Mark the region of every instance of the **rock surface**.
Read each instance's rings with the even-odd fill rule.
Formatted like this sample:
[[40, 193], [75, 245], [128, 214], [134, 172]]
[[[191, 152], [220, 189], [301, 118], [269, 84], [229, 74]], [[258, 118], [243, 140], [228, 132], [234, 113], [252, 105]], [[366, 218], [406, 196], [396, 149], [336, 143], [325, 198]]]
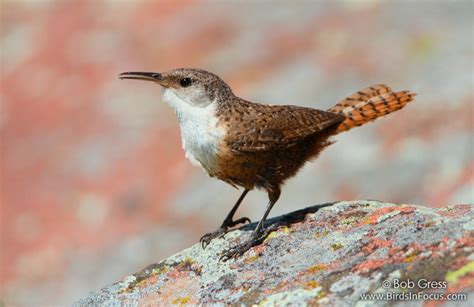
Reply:
[[[474, 226], [472, 205], [459, 205], [436, 209], [418, 206], [390, 204], [373, 201], [355, 201], [321, 205], [311, 207], [269, 220], [267, 225], [273, 229], [262, 243], [254, 247], [239, 259], [221, 263], [218, 259], [222, 250], [247, 238], [256, 224], [247, 225], [229, 233], [224, 238], [215, 240], [204, 250], [198, 244], [156, 264], [152, 264], [141, 271], [76, 302], [74, 306], [99, 305], [103, 306], [184, 305], [220, 303], [242, 305], [260, 304], [266, 306], [289, 303], [296, 305], [311, 303], [326, 305], [337, 305], [372, 304], [376, 301], [362, 301], [361, 295], [372, 293], [386, 294], [390, 292], [406, 293], [465, 293], [468, 300], [453, 302], [457, 305], [462, 304], [469, 305], [474, 297]], [[398, 280], [413, 281], [414, 285], [399, 289], [395, 285]], [[434, 285], [426, 287], [424, 280], [437, 282], [439, 289]], [[390, 280], [390, 285], [384, 288], [383, 280]], [[423, 300], [411, 302], [421, 306]]]

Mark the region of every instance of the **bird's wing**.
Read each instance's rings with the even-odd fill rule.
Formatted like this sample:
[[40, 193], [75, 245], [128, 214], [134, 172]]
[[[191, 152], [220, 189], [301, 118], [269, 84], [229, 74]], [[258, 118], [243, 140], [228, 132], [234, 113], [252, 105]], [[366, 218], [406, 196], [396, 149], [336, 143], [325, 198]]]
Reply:
[[308, 137], [329, 127], [341, 122], [345, 119], [345, 115], [315, 109], [293, 106], [276, 106], [253, 104], [249, 104], [241, 108], [251, 108], [251, 110], [240, 110], [237, 112], [243, 119], [238, 121], [234, 121], [226, 136], [226, 143], [231, 149], [239, 151], [248, 152], [275, 150], [290, 147], [304, 140]]

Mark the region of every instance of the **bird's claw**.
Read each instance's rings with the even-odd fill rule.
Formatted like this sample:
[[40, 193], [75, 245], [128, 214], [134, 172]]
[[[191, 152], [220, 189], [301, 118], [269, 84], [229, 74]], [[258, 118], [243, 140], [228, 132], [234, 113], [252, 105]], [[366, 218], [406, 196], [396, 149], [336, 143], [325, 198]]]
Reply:
[[256, 244], [259, 239], [259, 235], [252, 235], [248, 240], [235, 246], [228, 249], [223, 252], [220, 257], [219, 260], [225, 262], [233, 258], [235, 259], [240, 256], [250, 249]]
[[213, 232], [207, 233], [200, 238], [200, 242], [203, 249], [205, 249], [214, 238], [220, 237], [226, 234], [227, 230], [228, 229], [224, 228], [220, 227], [220, 228]]
[[252, 247], [252, 245], [250, 241], [240, 244], [239, 244], [223, 252], [220, 257], [219, 260], [225, 262], [233, 258], [235, 259], [242, 255]]
[[234, 221], [224, 221], [223, 225], [220, 228], [213, 232], [207, 233], [200, 238], [200, 243], [203, 249], [205, 249], [214, 238], [216, 238], [224, 236], [229, 230], [229, 228], [233, 227], [239, 224], [251, 223], [250, 219], [246, 217], [242, 217]]

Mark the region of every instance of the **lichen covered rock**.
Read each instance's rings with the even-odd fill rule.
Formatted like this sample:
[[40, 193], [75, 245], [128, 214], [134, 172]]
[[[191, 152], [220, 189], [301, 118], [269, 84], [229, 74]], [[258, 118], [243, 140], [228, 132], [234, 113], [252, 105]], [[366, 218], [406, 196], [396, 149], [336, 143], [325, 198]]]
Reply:
[[[474, 292], [474, 226], [472, 205], [460, 205], [437, 209], [411, 205], [399, 205], [370, 201], [356, 201], [315, 206], [269, 220], [267, 224], [273, 230], [260, 245], [254, 247], [240, 258], [226, 262], [219, 261], [220, 253], [225, 249], [247, 238], [256, 224], [251, 224], [229, 233], [223, 238], [213, 240], [205, 250], [198, 244], [107, 287], [77, 302], [76, 306], [90, 305], [113, 306], [125, 305], [200, 304], [218, 303], [244, 305], [260, 304], [266, 306], [289, 303], [297, 305], [307, 303], [335, 305], [352, 305], [361, 301], [361, 296], [368, 293], [411, 292], [470, 293]], [[439, 282], [440, 288], [422, 289], [424, 285], [417, 282], [424, 279]], [[396, 281], [415, 281], [414, 286], [403, 289], [395, 287]], [[390, 286], [382, 285], [383, 280], [390, 280]]]

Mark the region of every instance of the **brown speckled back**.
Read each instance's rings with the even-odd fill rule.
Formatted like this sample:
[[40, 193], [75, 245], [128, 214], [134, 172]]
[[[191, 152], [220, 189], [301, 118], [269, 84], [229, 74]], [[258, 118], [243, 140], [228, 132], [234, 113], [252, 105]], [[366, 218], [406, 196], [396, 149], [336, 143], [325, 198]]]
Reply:
[[217, 112], [220, 124], [226, 126], [227, 130], [226, 142], [229, 147], [235, 151], [248, 152], [267, 151], [287, 148], [296, 144], [316, 133], [344, 120], [346, 117], [341, 114], [308, 108], [289, 105], [266, 105], [248, 102], [237, 97], [235, 97], [219, 105]]
[[309, 160], [317, 155], [322, 149], [331, 143], [326, 140], [333, 133], [336, 126], [346, 118], [341, 114], [295, 106], [265, 105], [249, 102], [235, 97], [219, 104], [217, 111], [220, 125], [226, 128], [227, 134], [219, 151], [219, 173], [214, 176], [235, 186], [242, 186], [248, 189], [256, 188], [263, 188], [270, 191], [278, 189], [285, 180], [295, 175], [298, 170]]

